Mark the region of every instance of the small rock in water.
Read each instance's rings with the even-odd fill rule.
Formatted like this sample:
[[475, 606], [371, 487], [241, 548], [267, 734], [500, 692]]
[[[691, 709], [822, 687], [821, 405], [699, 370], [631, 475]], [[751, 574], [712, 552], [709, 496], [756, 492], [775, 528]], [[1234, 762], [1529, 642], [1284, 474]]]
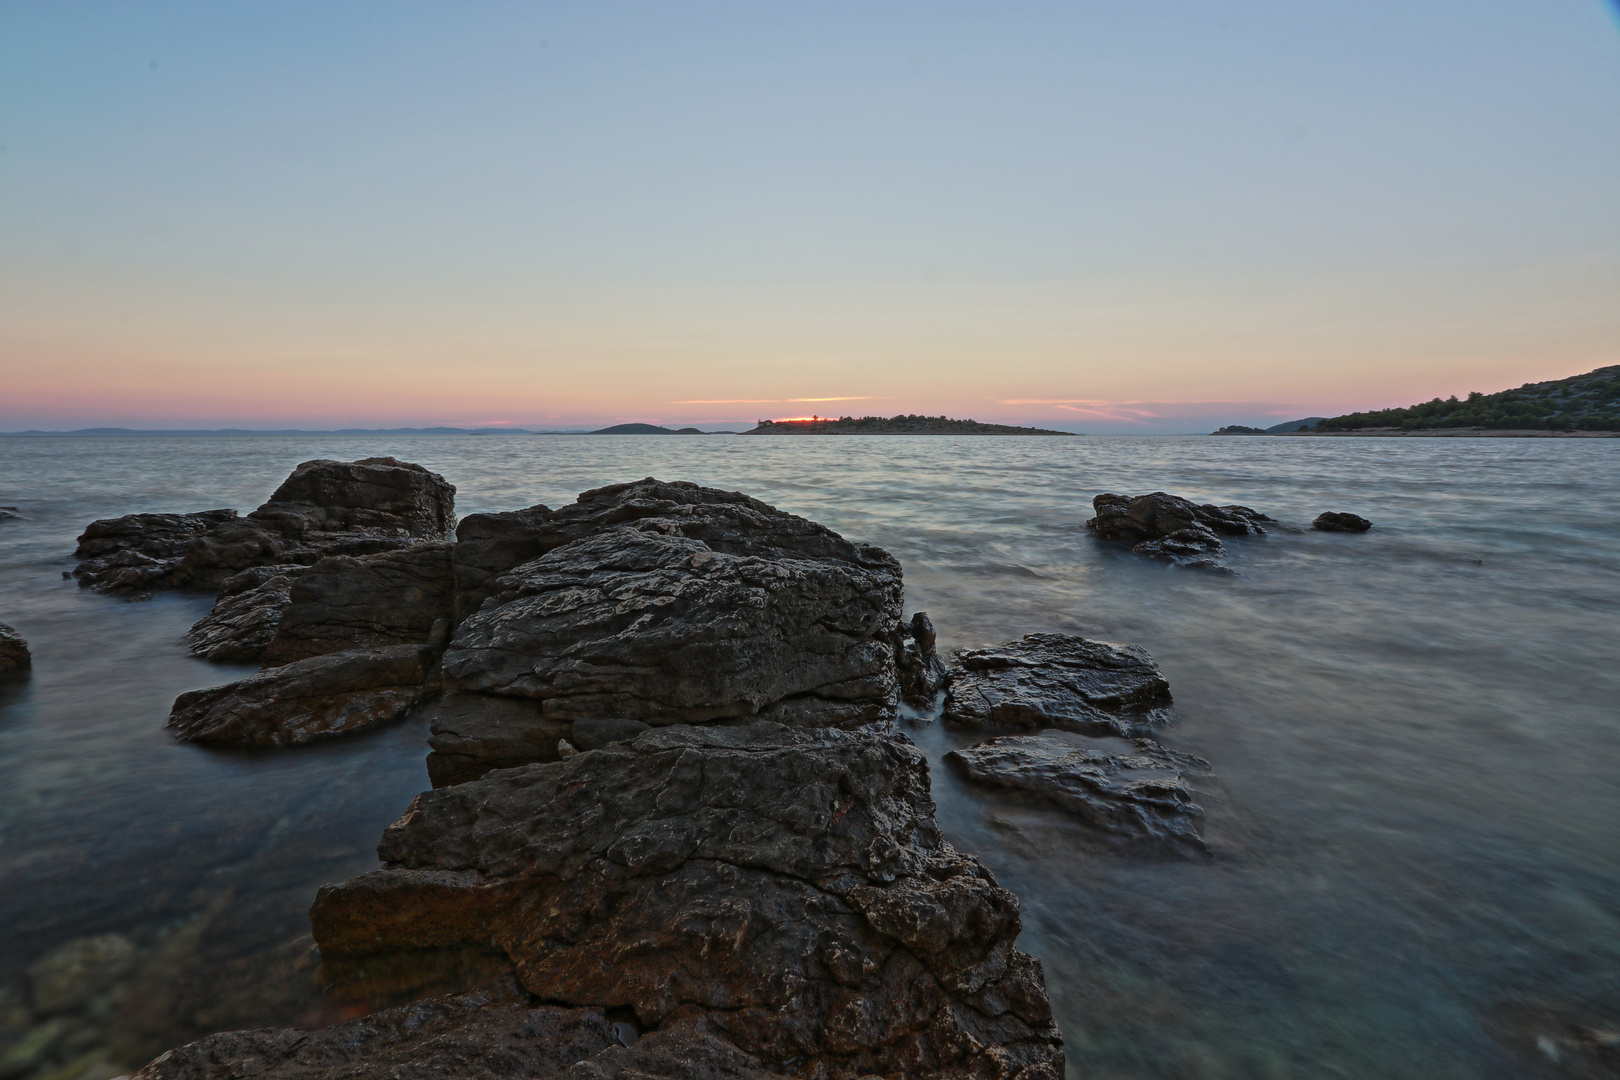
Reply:
[[1321, 531], [1355, 533], [1366, 532], [1372, 528], [1372, 523], [1367, 519], [1351, 513], [1329, 511], [1322, 513], [1312, 522], [1313, 528]]
[[50, 951], [28, 968], [34, 1006], [40, 1014], [52, 1014], [80, 1008], [130, 969], [135, 957], [135, 947], [128, 938], [118, 934], [73, 939]]
[[0, 505], [0, 520], [13, 519], [23, 519], [24, 517], [18, 507], [7, 505]]
[[1264, 536], [1265, 530], [1261, 523], [1274, 521], [1268, 515], [1241, 505], [1198, 504], [1160, 491], [1134, 497], [1103, 493], [1092, 499], [1095, 515], [1085, 525], [1100, 539], [1130, 544], [1133, 553], [1179, 565], [1202, 569], [1220, 568], [1214, 557], [1224, 551], [1220, 536]]
[[1049, 735], [1002, 736], [945, 756], [963, 767], [970, 780], [1032, 793], [1049, 801], [1109, 833], [1127, 840], [1204, 848], [1198, 829], [1203, 815], [1182, 775], [1191, 767], [1207, 771], [1207, 763], [1186, 755], [1172, 755], [1145, 739], [1138, 741], [1135, 754], [1122, 755], [1079, 746]]
[[0, 623], [0, 676], [24, 671], [31, 667], [31, 653], [27, 642], [20, 633], [7, 624]]
[[947, 722], [972, 727], [999, 724], [1027, 727], [1057, 727], [1093, 735], [1134, 736], [1169, 722], [1172, 701], [1167, 682], [1151, 656], [1139, 646], [1110, 644], [1068, 634], [1034, 633], [1018, 641], [980, 649], [966, 649], [956, 652], [957, 665], [950, 672], [943, 716]]

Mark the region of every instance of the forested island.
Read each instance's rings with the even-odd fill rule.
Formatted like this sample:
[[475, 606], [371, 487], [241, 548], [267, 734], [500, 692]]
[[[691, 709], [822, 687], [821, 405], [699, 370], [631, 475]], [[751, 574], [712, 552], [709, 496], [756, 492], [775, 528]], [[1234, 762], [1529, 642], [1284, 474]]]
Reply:
[[833, 435], [856, 434], [1043, 436], [1073, 436], [1077, 433], [1047, 429], [979, 422], [974, 420], [911, 414], [898, 414], [892, 417], [868, 416], [864, 417], [814, 418], [807, 420], [761, 420], [745, 434], [818, 434]]
[[1441, 429], [1471, 428], [1487, 431], [1620, 432], [1620, 365], [1611, 365], [1565, 379], [1533, 383], [1491, 394], [1472, 392], [1464, 400], [1453, 396], [1404, 407], [1348, 414], [1323, 420], [1313, 430], [1288, 434], [1374, 433], [1370, 429], [1399, 433]]

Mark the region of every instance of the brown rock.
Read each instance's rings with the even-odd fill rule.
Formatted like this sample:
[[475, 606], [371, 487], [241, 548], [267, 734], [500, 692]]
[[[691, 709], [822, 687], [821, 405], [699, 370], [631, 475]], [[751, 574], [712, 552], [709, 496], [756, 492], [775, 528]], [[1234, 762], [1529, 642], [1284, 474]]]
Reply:
[[346, 649], [427, 642], [435, 623], [448, 623], [452, 610], [451, 543], [426, 542], [361, 557], [335, 556], [321, 559], [291, 583], [288, 603], [278, 622], [274, 639], [263, 652], [266, 663], [277, 664]]
[[290, 603], [293, 581], [309, 568], [296, 564], [273, 564], [243, 570], [223, 581], [212, 611], [192, 626], [183, 639], [192, 653], [216, 662], [252, 662], [261, 660], [266, 649], [274, 639], [283, 614]]
[[431, 539], [448, 539], [455, 525], [453, 485], [421, 466], [385, 456], [346, 462], [321, 459], [300, 463], [267, 502], [247, 517], [249, 521], [291, 538], [325, 532], [360, 532]]
[[766, 1067], [806, 1077], [851, 1078], [867, 1074], [972, 1077], [1061, 1076], [1061, 1053], [1038, 962], [1015, 949], [1019, 905], [980, 864], [940, 840], [928, 792], [926, 759], [901, 736], [878, 731], [811, 730], [758, 721], [746, 724], [666, 727], [558, 762], [528, 765], [421, 795], [378, 846], [386, 867], [321, 891], [311, 914], [316, 939], [327, 956], [363, 955], [441, 945], [486, 944], [508, 953], [526, 990], [553, 1003], [632, 1008], [644, 1029], [699, 1019]]
[[190, 514], [135, 514], [93, 521], [80, 536], [74, 554], [81, 562], [74, 572], [81, 585], [108, 592], [139, 592], [171, 586], [179, 560], [196, 537], [237, 519], [236, 510], [224, 509]]

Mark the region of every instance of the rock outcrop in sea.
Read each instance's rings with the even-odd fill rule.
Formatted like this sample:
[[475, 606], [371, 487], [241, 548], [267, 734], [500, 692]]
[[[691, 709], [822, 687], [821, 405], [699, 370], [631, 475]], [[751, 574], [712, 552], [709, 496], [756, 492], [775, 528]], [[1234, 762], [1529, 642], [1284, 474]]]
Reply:
[[1274, 519], [1249, 507], [1233, 504], [1222, 506], [1199, 504], [1160, 491], [1134, 497], [1104, 493], [1093, 498], [1094, 515], [1085, 525], [1100, 539], [1128, 544], [1133, 553], [1190, 568], [1224, 570], [1217, 558], [1224, 550], [1221, 537], [1265, 535], [1263, 524]]
[[1312, 522], [1313, 528], [1321, 531], [1355, 533], [1368, 532], [1372, 527], [1372, 521], [1351, 513], [1327, 511], [1321, 514]]
[[0, 622], [0, 676], [26, 671], [31, 665], [32, 659], [28, 644], [24, 637], [9, 625]]

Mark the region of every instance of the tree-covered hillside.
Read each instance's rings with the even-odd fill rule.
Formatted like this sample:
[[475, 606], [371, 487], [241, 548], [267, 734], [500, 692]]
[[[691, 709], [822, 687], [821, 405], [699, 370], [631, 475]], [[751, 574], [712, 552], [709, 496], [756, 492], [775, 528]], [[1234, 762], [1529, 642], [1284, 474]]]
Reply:
[[1326, 431], [1377, 428], [1421, 429], [1426, 428], [1473, 427], [1497, 429], [1620, 430], [1620, 364], [1560, 380], [1530, 384], [1492, 394], [1470, 393], [1466, 399], [1436, 399], [1409, 407], [1347, 414], [1322, 421], [1315, 430]]

